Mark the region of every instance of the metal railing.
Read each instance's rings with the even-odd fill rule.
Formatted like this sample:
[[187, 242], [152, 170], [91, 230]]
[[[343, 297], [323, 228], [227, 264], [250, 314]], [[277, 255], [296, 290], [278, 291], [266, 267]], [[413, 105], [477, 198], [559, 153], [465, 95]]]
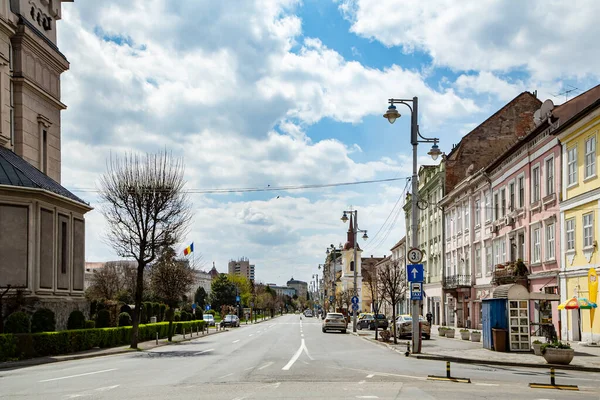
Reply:
[[443, 285], [444, 289], [453, 289], [461, 287], [470, 287], [472, 284], [471, 275], [453, 275], [444, 277], [443, 281]]

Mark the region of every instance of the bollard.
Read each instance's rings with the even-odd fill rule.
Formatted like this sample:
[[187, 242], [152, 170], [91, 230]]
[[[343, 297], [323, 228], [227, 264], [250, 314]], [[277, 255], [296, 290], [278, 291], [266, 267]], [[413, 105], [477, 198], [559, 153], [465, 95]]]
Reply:
[[186, 337], [185, 332], [185, 328], [183, 328], [183, 339], [187, 338]]
[[471, 382], [470, 378], [459, 378], [453, 377], [451, 376], [450, 361], [446, 361], [446, 376], [442, 376], [428, 375], [428, 380], [438, 380], [455, 382], [462, 383], [471, 383]]
[[156, 332], [156, 345], [160, 344], [159, 343], [159, 334], [160, 333]]
[[547, 389], [571, 390], [577, 391], [579, 390], [577, 385], [557, 385], [556, 382], [555, 371], [554, 367], [550, 367], [550, 385], [546, 384], [538, 383], [530, 383], [529, 386], [530, 388]]
[[409, 342], [407, 342], [407, 349], [404, 356], [409, 357], [411, 353], [411, 343]]

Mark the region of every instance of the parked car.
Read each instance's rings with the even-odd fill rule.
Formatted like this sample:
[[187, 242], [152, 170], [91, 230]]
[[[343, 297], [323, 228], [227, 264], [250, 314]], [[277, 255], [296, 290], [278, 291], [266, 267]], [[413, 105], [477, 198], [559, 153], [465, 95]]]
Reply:
[[205, 321], [208, 326], [215, 326], [215, 320], [213, 315], [211, 314], [204, 314], [203, 316], [203, 320]]
[[369, 314], [365, 313], [360, 316], [357, 322], [357, 329], [360, 330], [369, 328], [371, 324], [374, 320], [374, 318], [373, 314]]
[[231, 315], [226, 315], [225, 319], [221, 320], [221, 325], [224, 327], [228, 326], [233, 327], [238, 327], [240, 326], [240, 322], [239, 318], [235, 315], [229, 314]]
[[322, 332], [326, 333], [327, 331], [332, 330], [338, 330], [342, 332], [342, 333], [346, 333], [347, 327], [347, 323], [343, 314], [339, 313], [327, 313], [322, 325]]
[[[396, 320], [397, 334], [398, 337], [412, 337], [412, 316], [407, 314], [399, 315]], [[422, 335], [425, 339], [429, 340], [431, 335], [431, 327], [427, 320], [421, 316], [419, 316], [419, 320], [421, 324], [422, 330]]]

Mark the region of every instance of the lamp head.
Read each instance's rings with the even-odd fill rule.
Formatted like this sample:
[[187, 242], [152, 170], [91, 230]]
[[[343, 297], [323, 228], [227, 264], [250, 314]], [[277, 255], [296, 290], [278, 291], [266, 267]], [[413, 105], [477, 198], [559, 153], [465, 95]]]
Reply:
[[401, 117], [401, 114], [397, 111], [396, 107], [392, 104], [388, 108], [386, 112], [383, 116], [385, 118], [392, 124], [399, 118]]
[[428, 153], [428, 155], [430, 155], [434, 161], [442, 154], [437, 144], [435, 142]]
[[361, 237], [366, 241], [368, 238], [368, 236], [366, 231], [365, 231], [363, 236]]
[[344, 210], [343, 215], [341, 219], [342, 222], [346, 223], [348, 220], [347, 214]]

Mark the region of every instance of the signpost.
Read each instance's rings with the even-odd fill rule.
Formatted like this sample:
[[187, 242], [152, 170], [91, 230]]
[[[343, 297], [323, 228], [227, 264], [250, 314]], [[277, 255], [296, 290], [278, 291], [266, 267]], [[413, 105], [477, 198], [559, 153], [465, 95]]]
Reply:
[[354, 305], [358, 305], [359, 301], [359, 300], [358, 296], [353, 296], [351, 300], [351, 303]]
[[411, 282], [410, 288], [411, 300], [422, 300], [423, 296], [422, 286], [422, 282]]
[[423, 264], [411, 264], [407, 265], [407, 280], [410, 282], [423, 282], [424, 280], [424, 271]]
[[352, 304], [352, 310], [354, 311], [358, 311], [359, 307], [358, 304]]

